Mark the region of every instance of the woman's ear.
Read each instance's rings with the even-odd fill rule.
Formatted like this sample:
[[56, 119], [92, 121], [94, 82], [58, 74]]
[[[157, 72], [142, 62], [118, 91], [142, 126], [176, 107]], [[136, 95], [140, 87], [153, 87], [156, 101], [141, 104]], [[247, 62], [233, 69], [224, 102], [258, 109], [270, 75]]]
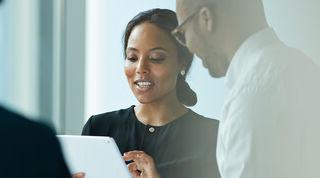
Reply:
[[213, 28], [213, 18], [212, 13], [208, 7], [202, 7], [199, 11], [199, 21], [201, 29], [209, 32], [212, 32]]

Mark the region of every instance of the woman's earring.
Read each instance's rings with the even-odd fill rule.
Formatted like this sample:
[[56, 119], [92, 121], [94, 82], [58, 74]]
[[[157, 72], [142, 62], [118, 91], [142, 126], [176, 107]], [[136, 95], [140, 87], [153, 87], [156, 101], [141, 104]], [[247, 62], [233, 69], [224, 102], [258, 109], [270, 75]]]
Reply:
[[183, 76], [185, 75], [185, 70], [181, 70], [180, 74]]

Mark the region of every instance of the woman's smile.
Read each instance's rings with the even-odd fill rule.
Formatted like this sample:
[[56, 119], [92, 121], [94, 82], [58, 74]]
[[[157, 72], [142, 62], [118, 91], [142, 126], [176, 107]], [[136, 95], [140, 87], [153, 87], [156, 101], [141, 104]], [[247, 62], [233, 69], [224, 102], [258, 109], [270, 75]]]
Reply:
[[134, 84], [138, 90], [138, 91], [143, 92], [145, 92], [151, 90], [155, 84], [154, 83], [153, 81], [145, 79], [139, 79], [135, 81]]

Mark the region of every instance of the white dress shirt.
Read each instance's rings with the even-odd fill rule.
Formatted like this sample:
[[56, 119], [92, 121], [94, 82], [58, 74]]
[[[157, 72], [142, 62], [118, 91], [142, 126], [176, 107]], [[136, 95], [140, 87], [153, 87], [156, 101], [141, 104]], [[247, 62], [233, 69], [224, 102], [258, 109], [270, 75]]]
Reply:
[[217, 159], [222, 178], [320, 178], [320, 68], [313, 61], [297, 50], [286, 46], [278, 39], [273, 30], [268, 28], [254, 34], [245, 41], [238, 50], [233, 58], [226, 75], [226, 84], [229, 89], [223, 111], [223, 117], [220, 123], [217, 148]]

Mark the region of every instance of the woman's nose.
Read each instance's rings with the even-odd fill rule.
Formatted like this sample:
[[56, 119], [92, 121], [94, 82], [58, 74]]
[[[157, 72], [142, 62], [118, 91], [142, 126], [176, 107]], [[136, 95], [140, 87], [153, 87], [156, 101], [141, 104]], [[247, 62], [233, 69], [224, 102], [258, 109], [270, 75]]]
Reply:
[[140, 74], [144, 74], [149, 72], [149, 67], [147, 59], [140, 59], [137, 66], [136, 71], [136, 72]]

